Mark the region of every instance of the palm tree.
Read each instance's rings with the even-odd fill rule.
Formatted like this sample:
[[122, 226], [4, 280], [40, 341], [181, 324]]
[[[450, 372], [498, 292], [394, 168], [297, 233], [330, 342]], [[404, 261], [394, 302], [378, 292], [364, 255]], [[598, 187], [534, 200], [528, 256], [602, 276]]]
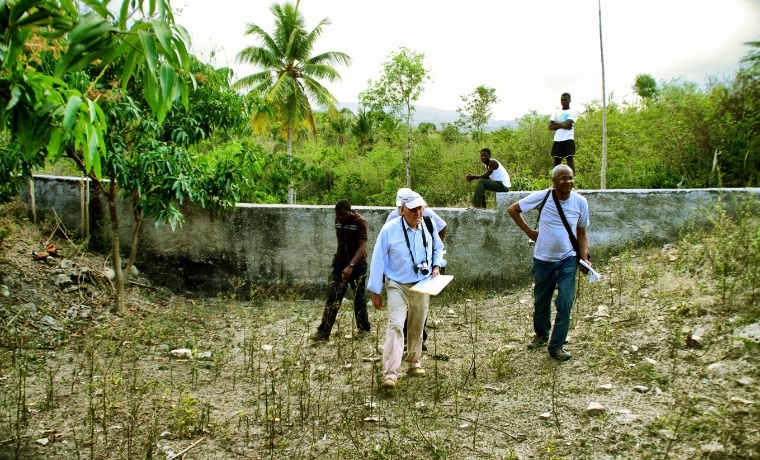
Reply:
[[359, 139], [359, 152], [361, 156], [371, 147], [374, 141], [375, 129], [375, 120], [372, 114], [367, 112], [364, 108], [360, 109], [353, 125], [351, 129], [353, 134]]
[[346, 135], [351, 129], [355, 122], [355, 117], [352, 111], [348, 108], [344, 108], [339, 111], [332, 109], [328, 110], [326, 116], [327, 125], [333, 134], [334, 133], [337, 141], [342, 150], [346, 140]]
[[[306, 126], [316, 138], [316, 125], [310, 99], [319, 106], [328, 108], [333, 107], [337, 101], [331, 93], [320, 83], [319, 78], [332, 82], [340, 79], [340, 75], [332, 65], [338, 64], [349, 65], [351, 61], [350, 57], [343, 53], [333, 51], [312, 55], [316, 39], [321, 35], [323, 26], [330, 25], [329, 20], [325, 18], [310, 32], [306, 31], [304, 18], [298, 11], [300, 0], [295, 3], [273, 4], [270, 9], [275, 17], [274, 30], [272, 36], [255, 24], [249, 24], [246, 34], [260, 38], [261, 46], [248, 46], [237, 55], [237, 61], [262, 67], [262, 71], [243, 77], [234, 84], [236, 88], [251, 89], [263, 95], [280, 123], [287, 142], [288, 159], [292, 160], [292, 146], [294, 133], [300, 126]], [[294, 191], [293, 180], [291, 176], [288, 193], [288, 204], [294, 204]]]

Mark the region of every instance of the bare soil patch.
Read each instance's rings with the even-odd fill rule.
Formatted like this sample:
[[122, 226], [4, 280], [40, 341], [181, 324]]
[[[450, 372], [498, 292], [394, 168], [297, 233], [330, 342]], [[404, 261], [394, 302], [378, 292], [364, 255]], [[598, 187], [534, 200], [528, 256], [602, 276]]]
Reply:
[[[0, 247], [0, 283], [8, 289], [0, 299], [0, 458], [312, 459], [321, 458], [479, 459], [756, 458], [760, 455], [760, 418], [758, 414], [759, 351], [751, 334], [758, 318], [757, 286], [717, 276], [711, 266], [690, 261], [712, 244], [709, 240], [687, 241], [666, 248], [631, 251], [597, 267], [604, 278], [593, 285], [581, 279], [567, 348], [574, 358], [564, 364], [551, 359], [545, 351], [529, 351], [524, 347], [532, 336], [532, 298], [529, 278], [523, 288], [508, 292], [472, 292], [452, 285], [432, 301], [425, 378], [402, 377], [392, 393], [379, 392], [379, 364], [387, 311], [371, 311], [372, 337], [354, 341], [350, 305], [342, 309], [331, 342], [314, 346], [307, 339], [320, 321], [324, 299], [300, 299], [295, 293], [247, 302], [173, 295], [142, 279], [128, 288], [127, 311], [110, 315], [111, 289], [106, 277], [98, 276], [108, 264], [105, 257], [85, 251], [60, 235], [5, 213], [6, 235]], [[89, 269], [90, 275], [62, 288], [51, 277], [63, 259]], [[62, 257], [49, 261], [33, 261], [32, 252], [41, 250], [49, 240], [61, 250]], [[174, 358], [170, 352], [179, 348], [191, 349], [192, 358]], [[592, 402], [602, 406], [597, 415], [588, 413]]]

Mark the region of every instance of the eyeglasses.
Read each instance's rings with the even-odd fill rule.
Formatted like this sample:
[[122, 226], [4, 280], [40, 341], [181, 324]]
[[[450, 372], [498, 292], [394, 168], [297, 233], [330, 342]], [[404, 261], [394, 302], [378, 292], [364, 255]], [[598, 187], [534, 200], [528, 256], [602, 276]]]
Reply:
[[559, 176], [554, 179], [561, 181], [561, 182], [565, 182], [574, 181], [574, 176]]

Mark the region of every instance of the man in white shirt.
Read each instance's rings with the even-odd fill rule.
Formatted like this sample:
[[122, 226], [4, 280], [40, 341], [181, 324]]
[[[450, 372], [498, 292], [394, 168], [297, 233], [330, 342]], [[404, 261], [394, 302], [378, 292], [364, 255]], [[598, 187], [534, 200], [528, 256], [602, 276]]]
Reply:
[[576, 148], [574, 140], [574, 125], [578, 116], [578, 112], [570, 108], [571, 97], [569, 93], [563, 93], [560, 100], [562, 109], [552, 114], [549, 122], [548, 129], [554, 131], [554, 140], [551, 153], [554, 166], [561, 164], [563, 158], [566, 158], [567, 165], [575, 172], [574, 159]]
[[412, 192], [402, 197], [401, 216], [386, 223], [381, 230], [375, 243], [370, 265], [370, 273], [367, 289], [372, 292], [372, 303], [377, 310], [382, 309], [382, 289], [385, 284], [388, 307], [388, 323], [383, 352], [383, 377], [381, 388], [388, 389], [395, 387], [402, 359], [404, 346], [403, 327], [408, 315], [408, 336], [406, 360], [409, 365], [408, 373], [412, 376], [424, 376], [425, 372], [421, 365], [422, 349], [422, 335], [429, 304], [429, 295], [410, 290], [417, 282], [439, 275], [444, 246], [437, 232], [430, 233], [424, 224], [422, 218], [426, 203], [419, 194]]
[[488, 148], [483, 148], [480, 152], [480, 159], [485, 167], [485, 171], [483, 175], [466, 174], [467, 183], [477, 179], [476, 189], [472, 201], [472, 208], [477, 209], [486, 209], [486, 200], [485, 193], [487, 190], [497, 192], [507, 192], [511, 186], [511, 181], [509, 175], [504, 167], [496, 160], [491, 158], [491, 150]]
[[[535, 242], [532, 272], [534, 279], [534, 309], [533, 314], [534, 338], [528, 345], [528, 349], [539, 349], [548, 343], [548, 350], [551, 357], [563, 361], [571, 359], [571, 354], [563, 349], [568, 332], [575, 293], [576, 276], [580, 259], [591, 265], [588, 259], [588, 241], [586, 230], [589, 224], [588, 204], [585, 198], [572, 191], [574, 184], [573, 172], [568, 165], [558, 165], [553, 168], [552, 175], [553, 188], [532, 193], [509, 207], [508, 212], [515, 222], [531, 240]], [[521, 214], [540, 207], [538, 229], [532, 229], [523, 218]], [[553, 326], [551, 320], [551, 301], [556, 287], [557, 293], [555, 304], [557, 311]], [[573, 236], [572, 238], [562, 219], [562, 213]]]

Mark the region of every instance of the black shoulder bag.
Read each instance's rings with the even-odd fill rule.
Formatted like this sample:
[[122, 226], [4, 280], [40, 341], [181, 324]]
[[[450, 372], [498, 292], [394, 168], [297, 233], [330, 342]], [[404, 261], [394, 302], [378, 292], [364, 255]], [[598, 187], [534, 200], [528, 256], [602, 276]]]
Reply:
[[[432, 220], [433, 219], [429, 216], [423, 216], [423, 220], [425, 223], [429, 233], [430, 233], [432, 244], [432, 251], [434, 252], [435, 248], [434, 237], [434, 230]], [[445, 274], [445, 267], [439, 267], [439, 271], [441, 275]]]

